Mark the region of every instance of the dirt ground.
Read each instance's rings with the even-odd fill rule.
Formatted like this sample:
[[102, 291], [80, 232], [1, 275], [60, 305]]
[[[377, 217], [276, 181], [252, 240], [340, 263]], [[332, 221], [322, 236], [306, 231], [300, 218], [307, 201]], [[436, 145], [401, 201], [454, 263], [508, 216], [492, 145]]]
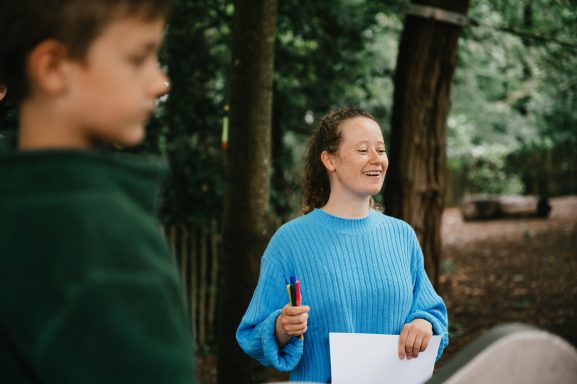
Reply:
[[442, 233], [444, 249], [439, 291], [447, 303], [450, 323], [450, 343], [438, 365], [439, 367], [465, 345], [476, 338], [484, 331], [496, 325], [508, 322], [521, 322], [533, 325], [561, 336], [577, 347], [577, 196], [551, 199], [552, 209], [549, 219], [526, 218], [522, 219], [500, 219], [488, 221], [464, 222], [457, 208], [449, 208], [444, 212]]
[[[449, 208], [444, 211], [442, 234], [444, 243], [439, 292], [446, 302], [448, 308], [450, 325], [450, 343], [436, 368], [441, 367], [464, 346], [495, 325], [511, 322], [524, 322], [560, 335], [577, 347], [577, 197], [563, 197], [551, 199], [552, 210], [549, 219], [532, 218], [500, 219], [486, 221], [464, 222], [458, 208]], [[204, 356], [199, 363], [203, 383], [209, 384], [216, 383], [215, 356]], [[271, 373], [270, 381], [286, 379], [285, 375]]]

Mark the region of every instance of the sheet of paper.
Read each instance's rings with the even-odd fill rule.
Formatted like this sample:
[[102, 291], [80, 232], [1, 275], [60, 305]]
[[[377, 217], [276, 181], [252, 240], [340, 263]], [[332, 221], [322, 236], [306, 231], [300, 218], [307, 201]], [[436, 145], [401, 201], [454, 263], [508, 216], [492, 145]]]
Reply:
[[418, 358], [400, 360], [398, 354], [398, 347], [399, 335], [364, 334], [354, 333], [329, 333], [332, 384], [381, 384], [388, 383], [421, 384], [428, 380], [432, 375], [441, 336], [433, 336], [424, 352], [419, 353]]

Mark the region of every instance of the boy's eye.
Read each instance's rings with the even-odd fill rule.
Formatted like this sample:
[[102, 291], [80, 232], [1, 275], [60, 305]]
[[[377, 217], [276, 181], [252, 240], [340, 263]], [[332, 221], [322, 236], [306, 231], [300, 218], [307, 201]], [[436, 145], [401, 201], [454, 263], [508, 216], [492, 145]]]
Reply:
[[147, 56], [141, 55], [138, 56], [136, 56], [130, 57], [130, 61], [133, 65], [138, 66], [143, 66], [147, 59]]

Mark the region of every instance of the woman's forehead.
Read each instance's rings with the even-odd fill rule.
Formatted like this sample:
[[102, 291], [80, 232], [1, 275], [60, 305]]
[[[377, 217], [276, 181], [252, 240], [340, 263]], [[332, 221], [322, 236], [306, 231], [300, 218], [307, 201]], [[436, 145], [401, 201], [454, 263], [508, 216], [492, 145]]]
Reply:
[[382, 132], [378, 124], [374, 120], [364, 117], [354, 117], [356, 118], [348, 119], [341, 123], [340, 130], [343, 138], [343, 142], [359, 142], [363, 141], [374, 142], [384, 142]]

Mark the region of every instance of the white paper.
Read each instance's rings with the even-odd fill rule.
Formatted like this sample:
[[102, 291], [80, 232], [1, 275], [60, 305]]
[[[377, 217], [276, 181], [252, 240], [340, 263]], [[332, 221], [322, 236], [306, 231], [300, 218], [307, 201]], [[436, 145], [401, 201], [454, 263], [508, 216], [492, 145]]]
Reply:
[[329, 333], [332, 384], [382, 384], [386, 383], [421, 384], [427, 381], [432, 375], [441, 336], [433, 336], [424, 352], [420, 352], [417, 358], [399, 360], [398, 347], [399, 335], [364, 334], [354, 333]]

